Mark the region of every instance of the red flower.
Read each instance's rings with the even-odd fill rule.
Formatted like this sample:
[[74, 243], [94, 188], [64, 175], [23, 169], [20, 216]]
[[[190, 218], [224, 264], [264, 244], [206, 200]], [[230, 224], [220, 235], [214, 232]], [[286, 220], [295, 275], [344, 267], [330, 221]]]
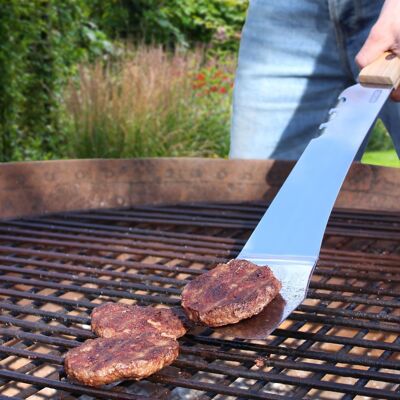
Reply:
[[205, 82], [197, 82], [193, 84], [192, 87], [194, 89], [198, 89], [204, 86], [205, 84]]
[[197, 73], [196, 80], [200, 81], [204, 81], [205, 79], [205, 75], [203, 73], [199, 73], [198, 75]]
[[227, 89], [225, 87], [221, 87], [219, 90], [220, 93], [222, 94], [226, 94], [227, 93]]
[[218, 91], [218, 87], [214, 85], [210, 87], [210, 91], [213, 92], [217, 92]]

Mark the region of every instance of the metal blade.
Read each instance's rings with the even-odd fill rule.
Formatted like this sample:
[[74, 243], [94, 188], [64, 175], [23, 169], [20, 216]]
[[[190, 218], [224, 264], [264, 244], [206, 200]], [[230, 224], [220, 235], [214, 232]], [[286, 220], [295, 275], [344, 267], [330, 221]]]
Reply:
[[259, 265], [269, 265], [282, 284], [281, 297], [278, 301], [270, 303], [260, 315], [234, 325], [219, 329], [220, 334], [254, 339], [268, 336], [305, 298], [311, 275], [317, 261], [326, 225], [342, 184], [358, 150], [383, 105], [392, 91], [392, 87], [367, 87], [357, 84], [347, 89], [340, 95], [338, 107], [332, 110], [334, 114], [326, 126], [322, 135], [311, 141], [247, 242], [237, 258], [251, 261]]
[[307, 264], [318, 258], [322, 240], [328, 219], [341, 186], [359, 148], [393, 88], [364, 87], [358, 84], [343, 91], [339, 99], [344, 99], [334, 111], [336, 115], [326, 125], [324, 133], [319, 137], [311, 141], [265, 214], [262, 218], [238, 257], [260, 263], [267, 261], [280, 264], [284, 259], [303, 261]]

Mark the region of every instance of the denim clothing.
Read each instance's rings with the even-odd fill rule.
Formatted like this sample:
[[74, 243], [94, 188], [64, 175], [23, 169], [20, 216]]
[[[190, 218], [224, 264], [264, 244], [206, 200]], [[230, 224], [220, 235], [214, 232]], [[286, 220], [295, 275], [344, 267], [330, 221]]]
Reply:
[[[246, 22], [243, 29], [234, 91], [230, 158], [279, 159], [298, 159], [311, 139], [319, 135], [319, 125], [328, 120], [328, 110], [336, 105], [338, 95], [347, 87], [355, 83], [359, 72], [354, 60], [378, 17], [384, 0], [286, 0], [282, 1], [260, 0], [250, 0]], [[400, 150], [400, 105], [388, 100], [380, 116], [393, 138], [396, 148]], [[358, 159], [366, 145], [366, 140], [358, 155]]]

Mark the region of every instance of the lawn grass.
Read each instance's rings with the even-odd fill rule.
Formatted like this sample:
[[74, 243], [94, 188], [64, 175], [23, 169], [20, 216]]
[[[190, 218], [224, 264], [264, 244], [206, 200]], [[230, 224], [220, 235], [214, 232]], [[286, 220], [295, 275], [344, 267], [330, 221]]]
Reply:
[[370, 151], [365, 153], [362, 159], [362, 163], [367, 164], [394, 167], [400, 167], [400, 161], [394, 149], [390, 150], [376, 151]]
[[365, 164], [369, 164], [382, 166], [395, 167], [400, 167], [400, 162], [399, 160], [391, 139], [386, 129], [381, 120], [378, 120], [374, 128], [371, 136], [365, 153], [361, 161]]

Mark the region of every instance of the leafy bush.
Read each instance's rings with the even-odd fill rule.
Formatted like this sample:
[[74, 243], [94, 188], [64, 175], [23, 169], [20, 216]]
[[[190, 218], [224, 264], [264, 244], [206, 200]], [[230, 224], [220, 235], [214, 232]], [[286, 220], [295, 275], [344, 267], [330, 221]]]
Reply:
[[66, 108], [72, 119], [68, 138], [70, 144], [69, 155], [77, 158], [100, 157], [193, 156], [226, 156], [229, 148], [229, 122], [231, 85], [227, 80], [232, 80], [233, 61], [227, 62], [213, 61], [202, 67], [203, 54], [199, 51], [186, 53], [177, 51], [173, 54], [167, 53], [159, 47], [140, 47], [127, 55], [116, 63], [107, 63], [99, 62], [81, 67], [78, 80], [71, 83], [67, 91], [66, 100]]
[[165, 0], [161, 2], [156, 0], [96, 0], [92, 10], [92, 15], [97, 24], [110, 36], [122, 38], [132, 37], [137, 40], [143, 40], [147, 43], [156, 43], [174, 47], [175, 45], [188, 47], [198, 43], [207, 44], [211, 43], [221, 49], [236, 50], [239, 42], [240, 31], [244, 21], [248, 0]]
[[2, 2], [0, 17], [0, 117], [0, 161], [35, 159], [47, 159], [62, 156], [65, 143], [63, 121], [60, 107], [64, 88], [69, 78], [76, 70], [77, 63], [85, 57], [92, 55], [93, 57], [110, 50], [111, 45], [97, 28], [87, 20], [88, 12], [85, 0], [45, 0], [11, 0]]

